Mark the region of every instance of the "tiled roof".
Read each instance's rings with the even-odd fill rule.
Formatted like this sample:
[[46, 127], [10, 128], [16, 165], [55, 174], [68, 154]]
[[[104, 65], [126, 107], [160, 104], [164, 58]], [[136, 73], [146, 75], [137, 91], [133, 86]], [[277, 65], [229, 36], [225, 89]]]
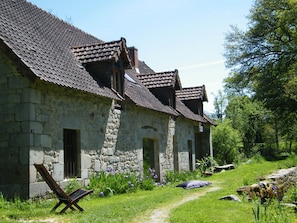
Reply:
[[155, 72], [155, 71], [148, 66], [144, 61], [138, 61], [139, 68], [139, 72], [142, 74], [156, 73]]
[[156, 73], [142, 74], [138, 74], [137, 76], [144, 85], [149, 89], [158, 88], [162, 88], [171, 87], [176, 89], [180, 89], [181, 87], [180, 79], [179, 78], [178, 71], [176, 70], [172, 71], [162, 72]]
[[206, 123], [208, 121], [206, 120], [201, 116], [192, 112], [182, 101], [177, 98], [176, 103], [176, 109], [180, 114], [186, 118], [196, 121], [202, 122]]
[[[127, 51], [126, 43], [124, 39], [107, 43], [95, 37], [90, 35], [75, 27], [42, 10], [25, 0], [2, 0], [0, 3], [0, 48], [10, 49], [13, 53], [32, 73], [37, 78], [41, 80], [62, 86], [77, 89], [105, 97], [117, 99], [121, 99], [115, 92], [95, 80], [82, 65], [86, 63], [98, 62], [111, 59], [116, 61], [123, 51], [127, 58], [123, 58], [125, 63], [124, 67], [130, 67], [130, 62]], [[168, 72], [156, 73], [144, 63], [140, 61], [139, 68], [142, 74], [138, 76], [133, 69], [127, 70], [129, 74], [134, 81], [125, 80], [125, 84], [126, 96], [137, 105], [143, 107], [177, 116], [177, 111], [170, 107], [162, 104], [147, 88], [172, 87], [176, 89], [181, 89], [180, 81], [177, 70]], [[182, 102], [178, 101], [177, 108], [178, 112], [189, 119], [200, 121], [200, 117], [190, 112]]]
[[217, 126], [217, 123], [209, 117], [208, 116], [204, 114], [203, 118], [209, 123], [212, 125]]
[[34, 5], [24, 0], [2, 0], [0, 3], [0, 44], [10, 48], [15, 55], [31, 70], [36, 77], [44, 81], [71, 88], [73, 88], [110, 98], [118, 98], [118, 96], [110, 89], [95, 81], [92, 77], [84, 68], [79, 61], [74, 55], [71, 49], [72, 46], [81, 46], [101, 44], [105, 42], [92, 36], [46, 12], [40, 9]]
[[125, 93], [128, 98], [135, 104], [141, 107], [142, 107], [170, 114], [175, 116], [179, 115], [178, 114], [174, 109], [169, 106], [164, 105], [149, 91], [137, 77], [137, 72], [131, 69], [130, 70], [126, 70], [126, 74], [129, 75], [129, 80], [126, 76], [125, 83]]
[[131, 68], [131, 61], [129, 57], [128, 56], [128, 50], [126, 46], [126, 40], [123, 38], [120, 39], [122, 40], [116, 41], [100, 43], [90, 44], [79, 46], [72, 47], [72, 50], [78, 60], [83, 64], [95, 62], [107, 61], [108, 60], [118, 61], [121, 55], [121, 52], [124, 51], [125, 58], [124, 58], [126, 63], [124, 65], [126, 69]]
[[196, 99], [204, 101], [208, 101], [206, 93], [205, 86], [203, 85], [198, 87], [194, 87], [182, 88], [181, 90], [177, 90], [176, 93], [177, 97], [181, 100], [183, 101], [188, 100], [194, 100]]

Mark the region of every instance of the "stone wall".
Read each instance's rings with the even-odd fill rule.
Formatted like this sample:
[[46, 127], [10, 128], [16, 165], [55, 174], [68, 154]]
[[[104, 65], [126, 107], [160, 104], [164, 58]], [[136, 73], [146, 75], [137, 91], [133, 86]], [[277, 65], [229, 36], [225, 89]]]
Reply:
[[[178, 166], [177, 170], [189, 170], [189, 142], [190, 142], [193, 154], [193, 168], [195, 168], [195, 154], [194, 149], [195, 137], [194, 133], [198, 123], [182, 118], [176, 119], [167, 114], [143, 108], [124, 102], [121, 108], [118, 108], [113, 100], [89, 94], [76, 90], [47, 83], [38, 79], [31, 83], [26, 76], [21, 75], [14, 67], [10, 60], [1, 53], [0, 62], [0, 153], [0, 165], [1, 169], [0, 182], [0, 189], [7, 197], [13, 197], [15, 193], [24, 198], [42, 195], [49, 189], [37, 173], [33, 165], [35, 163], [44, 163], [56, 181], [63, 185], [67, 184], [64, 173], [64, 144], [63, 133], [64, 129], [76, 130], [78, 136], [79, 154], [79, 180], [86, 185], [91, 175], [97, 172], [109, 170], [117, 172], [135, 172], [143, 174], [143, 138], [154, 140], [155, 152], [155, 168], [161, 181], [164, 177], [167, 171], [174, 171], [174, 166]], [[174, 155], [174, 145], [176, 150]]]
[[158, 155], [157, 159], [158, 161], [158, 165], [154, 167], [161, 178], [165, 176], [166, 171], [173, 168], [173, 146], [174, 124], [174, 120], [168, 115], [163, 113], [142, 108], [132, 105], [126, 105], [123, 110], [119, 130], [119, 135], [116, 152], [119, 154], [125, 154], [129, 151], [133, 152], [135, 156], [133, 162], [129, 164], [131, 170], [142, 173], [143, 169], [143, 148], [142, 141], [145, 137], [151, 139], [155, 141], [156, 150]]
[[178, 161], [179, 159], [178, 167], [179, 165], [178, 171], [185, 170], [187, 171], [190, 170], [189, 155], [189, 150], [193, 151], [192, 152], [192, 169], [195, 169], [195, 161], [197, 157], [196, 158], [195, 149], [195, 129], [199, 128], [199, 123], [188, 120], [184, 118], [179, 117], [177, 120], [176, 136], [178, 151]]
[[34, 114], [30, 111], [34, 110], [34, 106], [27, 96], [31, 92], [29, 87], [30, 83], [27, 78], [19, 74], [11, 61], [4, 54], [0, 53], [0, 132], [0, 191], [6, 191], [5, 195], [8, 197], [13, 197], [16, 190], [20, 195], [24, 196], [28, 195], [28, 185], [29, 173], [28, 169], [29, 151], [32, 141], [32, 135], [27, 130], [31, 119]]
[[63, 133], [64, 129], [76, 130], [78, 137], [78, 144], [80, 153], [80, 157], [78, 161], [80, 166], [79, 177], [83, 182], [90, 177], [93, 169], [98, 166], [93, 157], [108, 153], [107, 148], [114, 149], [117, 135], [117, 113], [114, 108], [113, 101], [108, 99], [94, 96], [78, 91], [48, 84], [37, 81], [33, 86], [40, 99], [35, 106], [35, 120], [31, 122], [35, 124], [31, 126], [30, 132], [33, 136], [33, 142], [30, 152], [30, 196], [35, 196], [44, 193], [46, 187], [40, 186], [40, 180], [33, 165], [35, 163], [44, 163], [47, 167], [56, 181], [65, 181], [64, 170], [64, 144]]
[[39, 93], [40, 103], [35, 105], [36, 120], [34, 122], [38, 130], [34, 128], [29, 130], [34, 136], [34, 141], [30, 151], [30, 197], [45, 193], [46, 186], [41, 186], [42, 182], [37, 177], [36, 171], [32, 164], [37, 163], [45, 163], [53, 176], [58, 181], [63, 184], [65, 180], [64, 172], [63, 141], [63, 129], [74, 129], [78, 131], [80, 135], [81, 169], [81, 175], [79, 176], [83, 183], [87, 183], [90, 176], [96, 172], [111, 170], [115, 172], [133, 172], [142, 173], [143, 169], [143, 155], [142, 142], [143, 138], [149, 138], [155, 140], [158, 153], [156, 155], [159, 161], [155, 167], [161, 179], [163, 178], [167, 170], [173, 170], [173, 137], [175, 129], [175, 121], [166, 114], [142, 108], [132, 105], [124, 104], [121, 109], [115, 108], [114, 101], [102, 98], [94, 97], [72, 90], [50, 85], [43, 83], [37, 83], [34, 87]]
[[261, 177], [260, 181], [258, 183], [247, 186], [244, 186], [237, 189], [237, 193], [240, 194], [244, 194], [246, 195], [248, 200], [251, 201], [256, 197], [260, 198], [262, 203], [263, 203], [270, 199], [275, 198], [281, 201], [286, 193], [290, 187], [296, 186], [297, 174], [297, 168], [295, 167], [290, 167], [292, 168], [285, 169], [281, 169], [265, 177]]

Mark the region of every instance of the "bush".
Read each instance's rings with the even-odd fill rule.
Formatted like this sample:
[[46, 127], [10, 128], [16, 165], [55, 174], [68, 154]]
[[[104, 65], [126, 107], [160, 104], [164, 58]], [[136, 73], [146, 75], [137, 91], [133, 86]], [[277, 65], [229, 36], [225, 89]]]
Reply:
[[218, 165], [216, 161], [212, 157], [208, 156], [210, 157], [204, 157], [203, 159], [199, 160], [197, 160], [196, 165], [197, 169], [202, 173], [200, 174], [204, 174], [207, 171], [213, 172], [214, 168], [214, 167]]
[[70, 178], [66, 186], [65, 191], [67, 194], [68, 194], [81, 187], [81, 185], [77, 179], [75, 178], [71, 179]]
[[139, 185], [137, 181], [137, 177], [133, 174], [128, 174], [116, 173], [118, 174], [111, 173], [107, 173], [103, 171], [99, 173], [95, 175], [94, 175], [90, 178], [90, 182], [89, 187], [94, 190], [94, 194], [98, 194], [101, 196], [106, 196], [116, 194], [120, 194], [132, 192], [135, 192], [139, 186]]
[[187, 171], [183, 171], [179, 172], [175, 171], [168, 171], [166, 174], [166, 180], [167, 184], [175, 183], [179, 182], [183, 182], [200, 178], [201, 176], [199, 169], [198, 171], [192, 171], [194, 172]]
[[109, 171], [107, 172], [102, 171], [102, 172], [93, 175], [90, 180], [89, 188], [94, 190], [94, 194], [99, 194], [99, 196], [110, 196], [114, 194], [119, 194], [135, 192], [139, 189], [144, 190], [151, 190], [155, 187], [156, 181], [155, 183], [156, 176], [153, 170], [151, 169], [144, 177], [137, 175], [133, 173], [114, 173]]
[[240, 153], [238, 152], [241, 144], [241, 139], [239, 134], [237, 130], [236, 130], [231, 127], [231, 123], [229, 120], [225, 120], [225, 121], [219, 124], [218, 125], [218, 126], [214, 128], [213, 133], [213, 143], [214, 157], [220, 165], [225, 164], [232, 163], [238, 155]]

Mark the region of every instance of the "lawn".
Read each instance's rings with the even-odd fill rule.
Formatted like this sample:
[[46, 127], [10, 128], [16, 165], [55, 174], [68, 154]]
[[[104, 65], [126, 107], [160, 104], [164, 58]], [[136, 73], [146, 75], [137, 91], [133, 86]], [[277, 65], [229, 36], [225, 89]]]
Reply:
[[[67, 211], [65, 215], [60, 215], [49, 212], [57, 201], [55, 198], [51, 199], [35, 201], [21, 201], [17, 199], [13, 202], [9, 202], [4, 199], [0, 199], [0, 216], [1, 222], [97, 222], [145, 222], [153, 211], [153, 210], [168, 206], [180, 201], [184, 198], [207, 190], [211, 187], [218, 187], [221, 189], [207, 193], [198, 199], [183, 204], [175, 208], [171, 211], [169, 220], [173, 223], [186, 222], [234, 222], [238, 223], [255, 222], [294, 222], [297, 217], [292, 208], [279, 208], [277, 202], [269, 205], [264, 214], [264, 207], [259, 205], [257, 201], [249, 202], [241, 196], [242, 202], [225, 201], [217, 200], [222, 196], [230, 194], [236, 194], [236, 189], [244, 185], [255, 183], [257, 178], [271, 173], [275, 170], [282, 168], [287, 168], [297, 164], [296, 159], [289, 158], [288, 160], [273, 162], [268, 162], [261, 159], [255, 159], [251, 162], [237, 166], [235, 170], [217, 173], [210, 177], [199, 179], [213, 182], [212, 186], [203, 188], [186, 190], [175, 187], [176, 183], [162, 187], [157, 187], [152, 191], [139, 191], [132, 193], [103, 197], [99, 197], [97, 193], [83, 199], [79, 204], [85, 209], [84, 213]], [[256, 219], [253, 213], [253, 208], [256, 212], [259, 208], [260, 218]], [[289, 192], [285, 200], [290, 198]]]

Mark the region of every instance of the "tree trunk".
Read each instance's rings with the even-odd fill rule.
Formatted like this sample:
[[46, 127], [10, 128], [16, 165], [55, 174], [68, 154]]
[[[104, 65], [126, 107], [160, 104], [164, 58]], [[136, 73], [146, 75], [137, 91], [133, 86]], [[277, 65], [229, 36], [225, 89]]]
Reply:
[[275, 144], [278, 151], [279, 149], [279, 131], [277, 118], [275, 116]]

